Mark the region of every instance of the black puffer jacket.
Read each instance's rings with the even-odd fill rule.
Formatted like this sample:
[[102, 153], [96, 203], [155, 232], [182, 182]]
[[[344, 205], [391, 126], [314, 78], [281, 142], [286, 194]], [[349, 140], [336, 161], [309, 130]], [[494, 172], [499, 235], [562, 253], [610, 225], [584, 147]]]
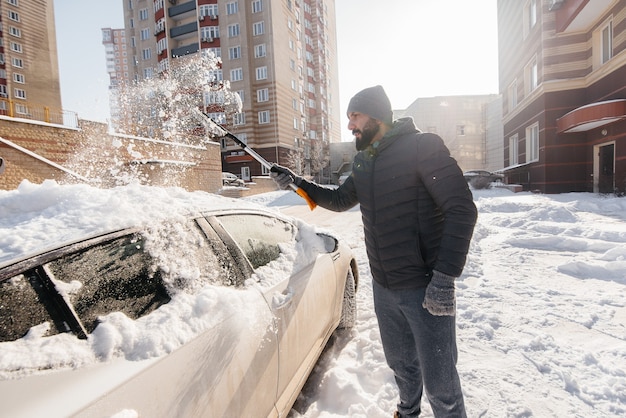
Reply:
[[329, 210], [344, 211], [360, 203], [364, 228], [366, 248], [373, 277], [382, 286], [393, 289], [402, 289], [427, 286], [434, 269], [457, 278], [462, 272], [477, 216], [477, 212], [472, 195], [459, 167], [440, 137], [434, 134], [419, 132], [410, 118], [396, 120], [390, 131], [377, 143], [356, 155], [351, 176], [337, 189], [331, 189], [304, 181], [301, 186], [317, 204]]

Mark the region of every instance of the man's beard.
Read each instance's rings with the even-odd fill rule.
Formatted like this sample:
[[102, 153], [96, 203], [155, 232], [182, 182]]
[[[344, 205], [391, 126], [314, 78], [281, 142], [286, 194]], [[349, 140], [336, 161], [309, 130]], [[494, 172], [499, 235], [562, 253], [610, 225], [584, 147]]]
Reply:
[[[352, 132], [355, 137], [356, 143], [356, 147], [357, 151], [361, 151], [367, 148], [370, 144], [372, 140], [378, 133], [380, 129], [380, 126], [374, 119], [370, 118], [363, 128], [363, 130], [353, 130]], [[356, 133], [360, 133], [360, 137], [356, 137]]]

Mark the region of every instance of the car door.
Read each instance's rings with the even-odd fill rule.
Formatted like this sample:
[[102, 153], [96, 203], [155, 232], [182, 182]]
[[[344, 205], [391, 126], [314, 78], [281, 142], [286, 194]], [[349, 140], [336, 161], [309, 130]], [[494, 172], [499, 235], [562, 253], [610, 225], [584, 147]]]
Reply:
[[[332, 256], [324, 251], [325, 245], [323, 238], [311, 233], [304, 237], [293, 224], [279, 219], [260, 215], [243, 214], [218, 217], [220, 222], [251, 261], [257, 283], [276, 318], [279, 354], [279, 375], [277, 391], [277, 410], [285, 415], [300, 391], [332, 331], [331, 327], [335, 305], [337, 286]], [[312, 251], [310, 247], [321, 249], [314, 255], [303, 253]], [[312, 259], [310, 263], [301, 263], [302, 258]], [[279, 259], [284, 250], [284, 257]]]
[[[2, 409], [9, 416], [111, 416], [126, 409], [136, 411], [140, 416], [161, 417], [179, 416], [216, 417], [247, 416], [275, 416], [274, 396], [267, 396], [267, 387], [276, 389], [278, 369], [277, 344], [274, 319], [264, 298], [256, 290], [243, 288], [239, 269], [221, 240], [205, 220], [200, 219], [195, 223], [165, 227], [165, 233], [149, 233], [147, 238], [138, 233], [119, 233], [74, 245], [48, 258], [45, 253], [36, 264], [29, 264], [27, 271], [14, 271], [6, 281], [0, 281], [0, 326], [13, 329], [12, 334], [0, 333], [4, 341], [18, 339], [31, 328], [45, 321], [60, 325], [52, 327], [54, 333], [65, 332], [69, 321], [75, 334], [92, 334], [90, 339], [96, 347], [106, 343], [116, 334], [110, 331], [97, 333], [101, 318], [109, 314], [122, 312], [129, 318], [149, 321], [149, 313], [154, 312], [152, 326], [171, 334], [186, 340], [181, 346], [155, 358], [142, 356], [142, 351], [120, 347], [125, 355], [74, 370], [66, 368], [43, 375], [34, 374], [8, 381], [0, 381], [0, 391], [7, 396]], [[172, 302], [163, 285], [168, 281], [185, 290], [184, 299], [194, 303], [163, 307]], [[188, 333], [172, 329], [182, 317], [189, 320], [183, 325], [204, 330], [187, 338]], [[141, 338], [127, 341], [149, 348], [160, 339]], [[215, 286], [196, 289], [189, 278], [196, 278], [194, 282], [208, 278]], [[171, 323], [163, 319], [169, 316], [155, 310], [176, 309]], [[22, 309], [23, 299], [34, 305], [45, 304], [38, 309]], [[186, 278], [173, 272], [185, 270]], [[55, 290], [66, 289], [62, 298]], [[34, 391], [38, 402], [31, 402]], [[14, 326], [16, 318], [24, 319]]]

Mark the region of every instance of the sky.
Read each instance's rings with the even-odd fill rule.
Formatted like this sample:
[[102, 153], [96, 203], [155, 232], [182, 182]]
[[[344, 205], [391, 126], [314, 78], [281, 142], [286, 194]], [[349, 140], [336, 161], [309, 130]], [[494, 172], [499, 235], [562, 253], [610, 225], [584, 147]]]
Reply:
[[[383, 7], [378, 0], [336, 0], [340, 102], [341, 118], [345, 113], [350, 98], [363, 88], [379, 84], [385, 88], [394, 109], [405, 109], [418, 98], [438, 96], [498, 93], [497, 32], [496, 0], [469, 1], [465, 0], [386, 0]], [[67, 110], [78, 112], [80, 118], [103, 121], [109, 118], [108, 101], [108, 88], [109, 80], [100, 29], [106, 27], [123, 28], [122, 0], [55, 0], [55, 14], [63, 106]], [[352, 137], [342, 124], [342, 134]]]
[[[463, 275], [456, 280], [458, 365], [468, 416], [488, 418], [564, 417], [595, 418], [626, 415], [626, 199], [589, 193], [546, 195], [495, 189], [472, 191], [479, 214]], [[301, 231], [332, 231], [344, 239], [356, 257], [360, 276], [357, 298], [357, 321], [352, 331], [335, 333], [294, 406], [288, 418], [390, 418], [398, 400], [397, 387], [385, 361], [372, 300], [371, 275], [364, 246], [361, 216], [358, 208], [337, 214], [318, 207], [313, 211], [293, 192], [277, 191], [234, 200], [202, 192], [187, 192], [179, 188], [157, 188], [135, 184], [100, 190], [85, 184], [62, 185], [50, 180], [37, 185], [25, 181], [16, 190], [0, 191], [0, 260], [31, 250], [51, 236], [61, 240], [71, 235], [129, 223], [160, 224], [163, 217], [178, 217], [204, 205], [221, 208], [258, 206], [302, 219]], [[217, 286], [205, 286], [194, 296], [177, 297], [163, 307], [134, 322], [118, 312], [106, 315], [87, 342], [67, 335], [44, 337], [39, 325], [21, 340], [0, 344], [0, 380], [27, 377], [48, 366], [64, 369], [113, 365], [127, 360], [123, 370], [132, 370], [135, 363], [171, 352], [219, 319], [226, 309], [234, 307], [244, 319], [242, 326], [248, 328], [258, 307], [250, 302], [249, 287], [233, 292]], [[18, 402], [19, 408], [43, 408], [45, 413], [29, 415], [67, 416], [52, 408], [71, 407], [76, 400], [75, 391], [58, 386], [48, 406], [40, 389], [34, 397], [29, 385], [29, 403]], [[270, 283], [300, 258], [289, 249], [260, 274]], [[126, 403], [116, 418], [137, 418], [143, 414]], [[306, 233], [300, 251], [308, 254], [314, 234]], [[432, 418], [432, 411], [424, 399], [423, 417]], [[103, 379], [112, 379], [116, 375], [102, 373]], [[96, 391], [103, 389], [104, 381], [98, 381]], [[83, 394], [94, 388], [82, 387]], [[207, 306], [208, 299], [219, 303]]]

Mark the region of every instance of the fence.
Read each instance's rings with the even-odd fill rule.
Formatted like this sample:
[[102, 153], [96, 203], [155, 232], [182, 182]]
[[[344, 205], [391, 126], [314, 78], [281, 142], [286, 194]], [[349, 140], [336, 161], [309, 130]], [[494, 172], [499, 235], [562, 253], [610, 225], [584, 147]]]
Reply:
[[0, 98], [0, 115], [3, 115], [15, 118], [20, 118], [34, 120], [61, 125], [71, 128], [78, 128], [78, 116], [76, 112], [56, 109], [52, 109], [47, 106], [35, 104], [23, 101], [17, 101], [5, 98]]

